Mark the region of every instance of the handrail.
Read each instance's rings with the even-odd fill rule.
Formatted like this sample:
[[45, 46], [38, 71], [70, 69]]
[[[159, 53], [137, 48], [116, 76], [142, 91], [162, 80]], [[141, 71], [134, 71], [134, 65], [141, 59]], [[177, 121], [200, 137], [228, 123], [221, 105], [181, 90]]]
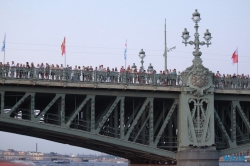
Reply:
[[[119, 84], [132, 85], [155, 86], [174, 86], [178, 87], [182, 86], [182, 79], [180, 75], [174, 74], [167, 74], [145, 73], [132, 73], [126, 72], [122, 73], [113, 71], [100, 71], [96, 70], [92, 71], [82, 70], [73, 70], [65, 68], [64, 69], [44, 68], [34, 68], [18, 67], [0, 66], [0, 79], [8, 80], [12, 79], [40, 81], [64, 82], [73, 83], [96, 83]], [[228, 78], [221, 77], [217, 78], [218, 77], [213, 77], [213, 84], [216, 89], [250, 89], [250, 79], [246, 78], [240, 78], [236, 77]]]
[[161, 74], [139, 73], [126, 73], [128, 72], [123, 73], [112, 71], [109, 72], [105, 71], [96, 71], [98, 70], [90, 71], [82, 70], [60, 69], [38, 68], [12, 67], [4, 66], [0, 67], [0, 79], [11, 79], [36, 80], [40, 80], [38, 81], [46, 80], [59, 82], [82, 83], [100, 83], [119, 84], [123, 84], [130, 85], [128, 84], [140, 85], [163, 86], [181, 86], [181, 79], [180, 75], [174, 74], [167, 74], [169, 75]]

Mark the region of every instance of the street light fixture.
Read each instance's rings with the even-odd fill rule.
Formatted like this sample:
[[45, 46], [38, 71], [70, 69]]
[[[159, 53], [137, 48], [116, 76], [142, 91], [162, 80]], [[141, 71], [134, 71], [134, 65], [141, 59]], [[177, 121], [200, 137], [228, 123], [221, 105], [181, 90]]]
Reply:
[[166, 35], [166, 18], [165, 20], [165, 48], [163, 56], [165, 60], [165, 65], [164, 63], [165, 72], [167, 69], [167, 52], [171, 51], [177, 47], [175, 46], [171, 48], [167, 48], [167, 44], [166, 40], [167, 42]]
[[142, 71], [144, 71], [143, 63], [144, 61], [143, 60], [146, 56], [144, 51], [143, 50], [142, 48], [141, 51], [140, 51], [138, 56], [141, 58], [141, 62], [142, 66], [141, 65]]
[[193, 14], [192, 20], [195, 22], [195, 26], [194, 27], [196, 31], [195, 35], [194, 33], [195, 39], [194, 41], [188, 41], [189, 37], [190, 39], [189, 33], [185, 27], [184, 32], [182, 32], [182, 38], [184, 39], [183, 43], [184, 43], [186, 47], [188, 45], [186, 44], [195, 45], [195, 51], [193, 51], [193, 56], [194, 54], [195, 58], [199, 58], [202, 54], [199, 50], [199, 46], [202, 45], [207, 45], [208, 48], [212, 43], [210, 41], [212, 37], [211, 38], [211, 34], [207, 28], [206, 32], [204, 34], [204, 38], [206, 42], [202, 41], [201, 43], [199, 39], [198, 26], [199, 28], [198, 23], [201, 19], [200, 17], [200, 13], [198, 13], [197, 8]]

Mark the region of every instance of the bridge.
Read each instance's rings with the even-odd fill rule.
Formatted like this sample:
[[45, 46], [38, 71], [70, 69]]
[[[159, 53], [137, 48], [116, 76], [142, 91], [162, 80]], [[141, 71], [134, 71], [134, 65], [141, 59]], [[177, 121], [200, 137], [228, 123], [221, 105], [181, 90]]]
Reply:
[[[203, 66], [199, 46], [210, 43], [199, 42], [197, 34], [195, 42], [183, 42], [187, 44], [195, 44], [193, 64], [179, 75], [166, 75], [153, 73], [128, 73], [74, 70], [64, 69], [26, 68], [4, 66], [0, 68], [0, 101], [1, 105], [0, 124], [0, 130], [13, 133], [41, 138], [48, 140], [90, 149], [118, 156], [129, 159], [129, 165], [158, 165], [173, 162], [179, 166], [194, 165], [219, 165], [219, 157], [250, 149], [250, 85], [248, 79], [242, 78], [215, 78], [213, 73]], [[188, 33], [185, 29], [183, 33], [184, 38]], [[54, 75], [47, 78], [46, 72]], [[192, 16], [197, 16], [197, 10]]]

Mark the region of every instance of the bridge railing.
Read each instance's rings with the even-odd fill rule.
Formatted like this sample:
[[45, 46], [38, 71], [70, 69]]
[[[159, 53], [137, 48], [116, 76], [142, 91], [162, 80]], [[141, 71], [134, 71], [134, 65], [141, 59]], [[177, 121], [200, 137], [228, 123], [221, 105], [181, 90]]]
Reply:
[[213, 81], [214, 81], [215, 88], [222, 89], [250, 89], [250, 79], [246, 78], [218, 78], [214, 77]]
[[[30, 80], [37, 81], [35, 80], [44, 81], [64, 82], [77, 83], [102, 83], [115, 84], [138, 85], [165, 86], [182, 86], [182, 79], [180, 75], [172, 74], [161, 74], [139, 73], [129, 73], [125, 72], [123, 73], [112, 71], [108, 72], [104, 71], [99, 71], [73, 70], [67, 69], [34, 68], [18, 67], [14, 67], [2, 66], [0, 69], [0, 79], [11, 79]], [[213, 81], [215, 88], [222, 89], [250, 89], [250, 79], [246, 78], [218, 78], [214, 77]]]
[[38, 68], [12, 67], [4, 66], [0, 68], [0, 79], [14, 79], [33, 80], [37, 80], [41, 81], [43, 80], [56, 81], [56, 82], [60, 81], [74, 83], [99, 83], [122, 84], [133, 85], [131, 84], [138, 85], [143, 85], [166, 86], [181, 86], [182, 83], [180, 75], [172, 74], [167, 75], [163, 74], [136, 73], [126, 73], [128, 72], [123, 73], [111, 71], [110, 72], [102, 71], [71, 70], [66, 68], [67, 69], [60, 69]]

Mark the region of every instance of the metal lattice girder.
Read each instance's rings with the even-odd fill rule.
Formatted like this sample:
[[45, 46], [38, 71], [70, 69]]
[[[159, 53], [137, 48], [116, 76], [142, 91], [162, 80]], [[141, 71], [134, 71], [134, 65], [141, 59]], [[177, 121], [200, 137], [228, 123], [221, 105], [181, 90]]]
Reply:
[[238, 111], [244, 123], [249, 131], [250, 131], [250, 125], [249, 121], [241, 107], [240, 103], [238, 102], [240, 101], [232, 101], [232, 104], [234, 108], [238, 107]]
[[223, 124], [216, 110], [217, 109], [214, 109], [215, 117], [217, 120], [219, 125], [218, 125], [220, 128], [223, 134], [226, 139], [227, 143], [228, 143], [229, 147], [235, 147], [236, 146], [236, 142], [232, 142]]
[[135, 114], [136, 115], [140, 108], [141, 103], [139, 103], [139, 105], [138, 103], [136, 107], [132, 113], [132, 114], [128, 120], [125, 126], [125, 129], [126, 131], [129, 125], [129, 123], [130, 125], [133, 120], [132, 116], [133, 118]]
[[110, 108], [105, 115], [105, 117], [104, 115], [96, 130], [96, 133], [99, 133], [100, 130], [106, 121], [109, 117], [112, 112], [118, 103], [122, 98], [125, 98], [123, 97], [117, 97], [115, 101], [113, 103]]
[[154, 104], [153, 101], [154, 100], [150, 101], [149, 116], [149, 145], [152, 146], [154, 139], [154, 113], [153, 115], [154, 111], [153, 107], [154, 109], [153, 104]]
[[91, 132], [94, 132], [95, 130], [95, 96], [94, 95], [90, 95], [91, 99]]
[[166, 127], [176, 107], [179, 102], [179, 99], [175, 99], [175, 100], [172, 105], [162, 125], [158, 133], [154, 142], [153, 146], [156, 147], [164, 131], [164, 130]]
[[35, 93], [32, 93], [31, 96], [30, 111], [30, 117], [32, 118], [29, 118], [33, 121], [35, 117], [34, 117], [35, 103]]
[[147, 98], [144, 102], [140, 110], [134, 120], [130, 127], [125, 136], [125, 140], [128, 140], [131, 133], [138, 121], [145, 109], [147, 104], [150, 102], [153, 102], [153, 98]]
[[[76, 146], [80, 146], [78, 145], [74, 144], [74, 141], [69, 141], [67, 138], [70, 137], [74, 140], [74, 139], [78, 139], [79, 141], [86, 142], [81, 147], [87, 148], [100, 151], [107, 153], [113, 153], [112, 149], [122, 149], [118, 155], [122, 157], [126, 158], [126, 151], [134, 151], [133, 155], [142, 155], [147, 153], [152, 154], [148, 157], [154, 156], [158, 156], [167, 159], [175, 159], [176, 153], [170, 151], [152, 147], [141, 144], [128, 141], [121, 139], [114, 138], [79, 130], [47, 124], [34, 123], [30, 121], [26, 121], [18, 120], [11, 118], [6, 118], [0, 117], [0, 126], [12, 124], [9, 126], [11, 131], [18, 134], [26, 134], [26, 133], [21, 132], [27, 128], [31, 129], [33, 131], [29, 133], [27, 135], [54, 141], [57, 142], [65, 143]], [[107, 151], [102, 151], [102, 147], [106, 145], [110, 145], [110, 149], [106, 150]], [[55, 135], [57, 139], [52, 139]]]
[[27, 97], [31, 95], [31, 93], [25, 93], [25, 95], [12, 107], [10, 111], [2, 115], [2, 116], [9, 117], [11, 113], [15, 111], [25, 100]]
[[165, 115], [166, 111], [167, 111], [167, 107], [164, 107], [163, 112], [161, 112], [161, 113], [156, 121], [155, 126], [154, 124], [155, 131], [154, 129], [154, 134], [156, 134], [156, 132], [161, 122], [163, 115]]
[[72, 114], [66, 123], [67, 124], [65, 125], [69, 127], [72, 121], [76, 116], [82, 109], [84, 107], [91, 97], [89, 96], [87, 96], [84, 100], [79, 106]]
[[61, 110], [61, 114], [60, 112], [61, 118], [60, 120], [61, 124], [61, 125], [65, 125], [65, 95], [64, 93], [61, 97], [61, 108], [60, 106]]
[[37, 119], [33, 119], [38, 122], [49, 109], [57, 100], [57, 99], [63, 95], [64, 94], [56, 94], [56, 95], [52, 101], [48, 104], [42, 112], [40, 112], [40, 114], [35, 118]]
[[141, 126], [139, 131], [138, 131], [136, 136], [133, 140], [133, 142], [135, 142], [140, 134], [142, 130], [145, 126], [149, 118], [149, 115]]
[[124, 117], [125, 119], [124, 115], [125, 111], [124, 106], [124, 98], [122, 98], [120, 102], [120, 139], [124, 139], [125, 130], [124, 129]]
[[96, 127], [98, 128], [99, 125], [103, 119], [104, 116], [108, 113], [109, 109], [110, 108], [111, 108], [113, 103], [111, 102], [109, 102], [109, 104], [104, 111], [101, 112], [98, 116], [97, 118], [96, 116]]
[[233, 142], [236, 141], [236, 109], [233, 105], [231, 108], [231, 139]]
[[[243, 133], [240, 128], [240, 127], [236, 122], [236, 130], [238, 131], [242, 138], [244, 138], [245, 137]], [[230, 120], [230, 122], [232, 118], [231, 117], [231, 116], [228, 116], [228, 117]], [[228, 115], [228, 112], [227, 113]]]

